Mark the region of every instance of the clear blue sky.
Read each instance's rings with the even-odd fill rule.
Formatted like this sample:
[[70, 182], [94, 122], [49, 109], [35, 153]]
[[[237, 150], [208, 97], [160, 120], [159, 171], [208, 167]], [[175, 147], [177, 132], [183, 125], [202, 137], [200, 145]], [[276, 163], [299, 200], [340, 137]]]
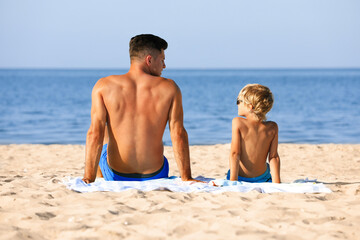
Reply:
[[170, 68], [360, 68], [360, 0], [251, 0], [247, 1], [237, 0], [184, 0], [180, 1], [162, 0], [149, 1], [145, 0], [128, 1], [116, 0], [63, 0], [59, 1], [41, 0], [0, 0], [0, 68], [129, 68], [128, 45], [129, 39], [136, 34], [151, 33], [161, 36], [168, 41], [169, 47], [166, 53], [166, 65]]

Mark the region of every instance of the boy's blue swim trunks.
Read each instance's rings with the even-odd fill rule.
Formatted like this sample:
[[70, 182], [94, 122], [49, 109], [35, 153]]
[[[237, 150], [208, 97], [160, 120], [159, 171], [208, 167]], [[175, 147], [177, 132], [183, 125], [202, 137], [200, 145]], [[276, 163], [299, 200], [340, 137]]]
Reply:
[[[270, 172], [269, 164], [267, 162], [267, 168], [264, 174], [261, 175], [257, 177], [251, 178], [249, 178], [238, 176], [238, 181], [250, 182], [254, 183], [267, 182], [272, 182], [272, 178]], [[228, 170], [226, 179], [229, 180], [230, 180], [230, 170]]]
[[114, 170], [108, 165], [107, 158], [107, 145], [106, 143], [103, 147], [99, 163], [99, 166], [101, 170], [103, 176], [106, 181], [144, 181], [162, 178], [168, 178], [169, 168], [168, 160], [167, 160], [165, 156], [164, 157], [164, 163], [161, 168], [157, 171], [153, 173], [149, 174], [127, 173], [121, 173]]

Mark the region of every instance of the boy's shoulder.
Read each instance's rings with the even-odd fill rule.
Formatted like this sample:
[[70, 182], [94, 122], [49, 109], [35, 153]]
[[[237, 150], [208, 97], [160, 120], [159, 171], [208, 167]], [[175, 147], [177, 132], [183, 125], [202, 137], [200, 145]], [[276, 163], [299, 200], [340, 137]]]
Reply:
[[276, 122], [272, 121], [264, 121], [263, 123], [269, 126], [272, 126], [277, 127], [278, 126]]
[[232, 124], [239, 124], [247, 122], [246, 121], [246, 119], [241, 117], [234, 117], [232, 121]]
[[263, 122], [266, 127], [270, 130], [276, 131], [277, 133], [278, 129], [278, 126], [276, 122], [272, 121], [267, 121]]
[[232, 121], [232, 126], [233, 128], [237, 128], [240, 129], [240, 130], [245, 128], [245, 129], [249, 127], [247, 121], [249, 121], [245, 118], [239, 117], [234, 117]]

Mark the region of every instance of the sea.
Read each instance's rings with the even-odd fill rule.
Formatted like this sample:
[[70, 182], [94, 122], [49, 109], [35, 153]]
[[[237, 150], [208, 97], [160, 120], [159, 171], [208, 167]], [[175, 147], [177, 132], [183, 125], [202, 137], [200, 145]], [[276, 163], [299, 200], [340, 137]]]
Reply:
[[[268, 120], [277, 122], [279, 129], [279, 143], [297, 143], [320, 144], [325, 143], [360, 144], [360, 69], [202, 69], [164, 69], [162, 76], [173, 79], [178, 85], [182, 91], [184, 114], [184, 124], [189, 136], [190, 145], [205, 145], [231, 143], [231, 123], [233, 118], [237, 116], [236, 99], [241, 88], [250, 83], [258, 83], [268, 86], [273, 93], [275, 101], [272, 109], [267, 115]], [[91, 93], [93, 87], [98, 79], [105, 76], [126, 73], [125, 69], [0, 69], [0, 144], [85, 144], [87, 131], [90, 125]], [[164, 134], [163, 141], [165, 145], [172, 145], [168, 128]]]

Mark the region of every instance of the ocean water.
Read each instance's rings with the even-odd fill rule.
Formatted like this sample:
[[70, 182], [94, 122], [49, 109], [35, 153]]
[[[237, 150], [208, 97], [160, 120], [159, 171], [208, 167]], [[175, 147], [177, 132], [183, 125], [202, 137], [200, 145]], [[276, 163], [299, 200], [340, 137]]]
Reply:
[[[162, 76], [174, 79], [181, 89], [183, 97], [185, 128], [188, 130], [190, 145], [226, 143], [231, 141], [231, 119], [237, 116], [236, 98], [241, 88], [248, 83], [259, 83], [268, 86], [273, 92], [275, 99], [273, 108], [268, 114], [268, 119], [277, 122], [279, 126], [279, 143], [360, 143], [360, 69], [304, 70], [171, 70], [165, 69]], [[90, 124], [91, 92], [93, 86], [99, 78], [114, 74], [123, 74], [128, 70], [26, 70], [0, 69], [0, 144], [25, 143], [60, 144], [85, 144], [86, 134]], [[171, 144], [168, 128], [164, 135], [163, 141], [167, 145]]]

